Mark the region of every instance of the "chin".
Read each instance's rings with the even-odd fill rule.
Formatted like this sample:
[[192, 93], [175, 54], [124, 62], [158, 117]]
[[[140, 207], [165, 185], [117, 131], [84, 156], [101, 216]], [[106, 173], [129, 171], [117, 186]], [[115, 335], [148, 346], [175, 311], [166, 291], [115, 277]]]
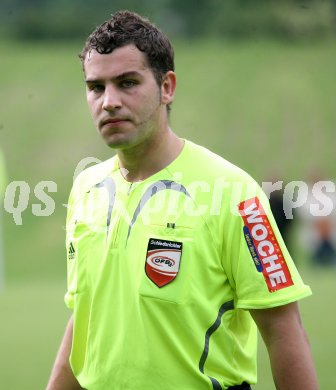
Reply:
[[124, 137], [110, 137], [112, 138], [105, 139], [106, 144], [111, 148], [114, 149], [120, 149], [120, 150], [129, 148], [132, 144], [131, 140], [123, 138]]
[[113, 149], [122, 150], [130, 149], [134, 147], [138, 146], [146, 140], [140, 135], [142, 134], [130, 134], [121, 133], [117, 134], [114, 134], [103, 138], [108, 146]]

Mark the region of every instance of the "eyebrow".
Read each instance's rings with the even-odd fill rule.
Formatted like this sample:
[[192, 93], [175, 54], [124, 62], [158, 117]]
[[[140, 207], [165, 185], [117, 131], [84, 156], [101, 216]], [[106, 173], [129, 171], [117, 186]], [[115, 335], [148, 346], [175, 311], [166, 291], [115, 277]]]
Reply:
[[[123, 80], [123, 79], [131, 77], [141, 77], [141, 75], [139, 72], [135, 71], [128, 71], [130, 72], [125, 72], [113, 78], [112, 79], [112, 80], [117, 81]], [[104, 81], [101, 79], [85, 79], [85, 83], [90, 84], [94, 84], [101, 83]]]

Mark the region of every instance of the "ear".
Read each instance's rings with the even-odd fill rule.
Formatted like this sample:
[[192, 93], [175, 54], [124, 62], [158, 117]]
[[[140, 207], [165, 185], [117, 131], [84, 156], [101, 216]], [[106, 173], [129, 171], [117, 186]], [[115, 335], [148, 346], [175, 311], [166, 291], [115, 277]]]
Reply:
[[161, 103], [166, 105], [170, 104], [173, 100], [176, 87], [176, 74], [172, 71], [168, 71], [165, 75], [162, 82], [161, 89]]

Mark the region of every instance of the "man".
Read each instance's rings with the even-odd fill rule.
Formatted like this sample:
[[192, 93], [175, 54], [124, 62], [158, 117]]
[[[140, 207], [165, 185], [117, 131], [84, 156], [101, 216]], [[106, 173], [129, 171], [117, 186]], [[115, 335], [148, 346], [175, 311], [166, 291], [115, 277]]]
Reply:
[[89, 37], [81, 55], [87, 90], [88, 105], [99, 132], [107, 144], [118, 152], [114, 158], [83, 171], [75, 182], [70, 196], [67, 221], [68, 285], [65, 302], [73, 311], [49, 381], [48, 390], [86, 389], [91, 390], [134, 390], [249, 389], [256, 380], [256, 323], [267, 345], [277, 388], [282, 390], [317, 389], [316, 377], [306, 336], [302, 327], [296, 301], [310, 294], [310, 289], [303, 284], [278, 233], [265, 196], [247, 174], [220, 157], [201, 147], [177, 137], [169, 127], [168, 114], [174, 95], [176, 83], [172, 46], [164, 34], [146, 20], [128, 11], [121, 11], [96, 29]]

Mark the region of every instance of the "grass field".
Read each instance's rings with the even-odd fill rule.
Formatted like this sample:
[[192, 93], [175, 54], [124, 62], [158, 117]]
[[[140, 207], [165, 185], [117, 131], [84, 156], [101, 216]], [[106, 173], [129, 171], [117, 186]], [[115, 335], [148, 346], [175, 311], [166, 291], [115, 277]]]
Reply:
[[[4, 212], [4, 229], [6, 288], [0, 295], [0, 388], [12, 390], [43, 390], [68, 314], [62, 302], [65, 285], [64, 221], [67, 198], [76, 164], [83, 158], [90, 156], [104, 159], [112, 155], [96, 134], [87, 111], [81, 72], [76, 55], [81, 49], [80, 45], [35, 45], [2, 43], [0, 47], [2, 53], [0, 79], [0, 144], [5, 153], [10, 181], [25, 181], [30, 189], [28, 207], [22, 214], [22, 225], [16, 226], [10, 213]], [[336, 90], [333, 82], [336, 65], [336, 43], [332, 41], [297, 45], [266, 41], [244, 42], [176, 42], [178, 88], [172, 114], [172, 126], [178, 134], [208, 147], [247, 170], [260, 182], [272, 174], [287, 180], [305, 180], [313, 170], [321, 170], [327, 179], [335, 178], [335, 155], [334, 151], [336, 114], [335, 108]], [[319, 272], [308, 267], [303, 251], [295, 245], [304, 278], [314, 289], [314, 297], [302, 301], [302, 313], [311, 341], [322, 390], [336, 389], [336, 376], [333, 372], [334, 363], [336, 314], [334, 302], [336, 297], [336, 272]], [[32, 204], [41, 204], [34, 193], [34, 188], [42, 179], [57, 183], [57, 192], [50, 194], [55, 203], [55, 210], [50, 216], [36, 217], [32, 212]], [[267, 358], [261, 346], [259, 370], [260, 384], [254, 388], [258, 390], [272, 390]]]

